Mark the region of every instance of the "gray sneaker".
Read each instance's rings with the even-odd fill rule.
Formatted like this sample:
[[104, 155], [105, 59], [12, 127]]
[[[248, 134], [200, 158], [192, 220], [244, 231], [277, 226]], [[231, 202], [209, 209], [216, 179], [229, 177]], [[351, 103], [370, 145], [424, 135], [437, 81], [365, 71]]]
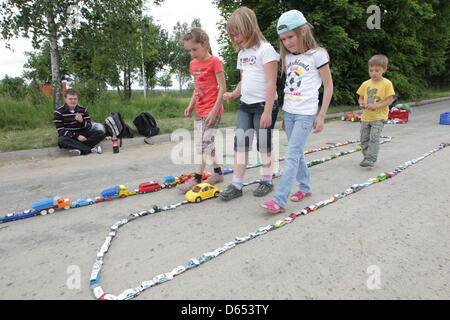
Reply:
[[231, 184], [230, 184], [220, 193], [219, 198], [220, 198], [225, 201], [232, 200], [230, 199], [236, 198], [242, 196], [243, 192], [237, 188], [236, 187], [235, 185]]
[[79, 156], [81, 155], [81, 151], [78, 149], [70, 149], [69, 151], [70, 155], [75, 156]]
[[271, 183], [266, 181], [262, 181], [258, 184], [260, 185], [253, 191], [253, 195], [257, 197], [262, 197], [266, 195], [272, 191], [273, 189], [273, 183]]
[[367, 160], [363, 160], [360, 164], [361, 167], [372, 167], [374, 166], [374, 162]]

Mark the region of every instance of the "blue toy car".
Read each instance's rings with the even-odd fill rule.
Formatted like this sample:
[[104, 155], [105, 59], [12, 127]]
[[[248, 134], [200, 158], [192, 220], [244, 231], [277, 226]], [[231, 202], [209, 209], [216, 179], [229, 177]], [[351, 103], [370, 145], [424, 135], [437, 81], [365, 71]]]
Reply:
[[94, 203], [94, 200], [90, 198], [87, 199], [81, 198], [72, 203], [72, 208], [78, 208], [78, 207], [90, 205]]

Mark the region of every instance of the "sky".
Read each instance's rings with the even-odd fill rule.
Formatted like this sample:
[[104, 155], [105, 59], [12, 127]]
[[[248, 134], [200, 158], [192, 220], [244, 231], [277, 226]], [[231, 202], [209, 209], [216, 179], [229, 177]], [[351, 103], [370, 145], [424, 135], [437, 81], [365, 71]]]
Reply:
[[[161, 25], [171, 33], [177, 22], [191, 24], [194, 18], [199, 18], [203, 28], [209, 35], [213, 52], [217, 54], [219, 48], [217, 42], [219, 35], [219, 31], [216, 25], [221, 19], [219, 11], [213, 4], [211, 0], [191, 0], [187, 1], [179, 0], [165, 0], [161, 6], [154, 6], [151, 1], [147, 0], [146, 3], [146, 15], [153, 16], [157, 23]], [[0, 40], [0, 79], [3, 79], [5, 75], [12, 77], [20, 77], [23, 72], [23, 67], [27, 59], [23, 52], [32, 51], [31, 39], [21, 38], [10, 40], [10, 45], [13, 50], [6, 49], [6, 43]]]

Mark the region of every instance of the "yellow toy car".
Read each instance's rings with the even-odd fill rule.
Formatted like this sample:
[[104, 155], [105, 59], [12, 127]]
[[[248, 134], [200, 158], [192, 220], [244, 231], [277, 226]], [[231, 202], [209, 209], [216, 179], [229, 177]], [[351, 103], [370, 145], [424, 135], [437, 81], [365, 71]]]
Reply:
[[185, 194], [185, 198], [190, 202], [196, 202], [198, 203], [204, 200], [214, 197], [218, 197], [220, 193], [220, 190], [216, 187], [210, 184], [206, 183], [200, 183], [195, 186]]

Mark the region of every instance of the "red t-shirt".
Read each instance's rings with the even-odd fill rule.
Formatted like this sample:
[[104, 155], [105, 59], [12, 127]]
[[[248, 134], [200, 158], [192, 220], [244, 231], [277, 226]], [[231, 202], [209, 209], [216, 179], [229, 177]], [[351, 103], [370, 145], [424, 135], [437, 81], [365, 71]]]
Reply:
[[[210, 111], [213, 109], [216, 102], [219, 90], [216, 74], [224, 71], [222, 63], [218, 57], [213, 56], [203, 61], [199, 61], [195, 59], [190, 62], [190, 73], [194, 76], [195, 84], [195, 94], [196, 114], [201, 117], [207, 117]], [[223, 114], [223, 105], [222, 105], [217, 115]]]

